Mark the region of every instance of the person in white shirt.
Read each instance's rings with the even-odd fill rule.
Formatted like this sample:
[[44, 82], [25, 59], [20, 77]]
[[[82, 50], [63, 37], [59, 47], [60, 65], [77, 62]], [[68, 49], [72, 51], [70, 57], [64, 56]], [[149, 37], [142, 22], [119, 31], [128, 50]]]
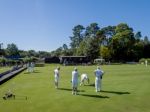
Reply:
[[145, 65], [147, 68], [147, 63], [148, 63], [146, 59], [145, 61]]
[[27, 69], [28, 74], [30, 71], [30, 64], [29, 61], [26, 65]]
[[55, 84], [55, 87], [57, 90], [59, 81], [59, 76], [60, 74], [59, 73], [60, 67], [57, 67], [54, 71]]
[[34, 66], [35, 66], [34, 62], [31, 62], [31, 70], [29, 71], [34, 72]]
[[73, 95], [77, 95], [77, 91], [78, 83], [78, 74], [79, 76], [77, 68], [74, 68], [74, 71], [72, 71], [72, 93]]
[[101, 90], [101, 86], [102, 84], [101, 83], [102, 77], [104, 73], [100, 68], [101, 67], [96, 67], [98, 68], [94, 71], [95, 77], [95, 86], [96, 92], [99, 92]]
[[80, 87], [83, 83], [84, 86], [85, 79], [89, 85], [89, 79], [88, 75], [84, 73], [84, 74], [81, 75]]

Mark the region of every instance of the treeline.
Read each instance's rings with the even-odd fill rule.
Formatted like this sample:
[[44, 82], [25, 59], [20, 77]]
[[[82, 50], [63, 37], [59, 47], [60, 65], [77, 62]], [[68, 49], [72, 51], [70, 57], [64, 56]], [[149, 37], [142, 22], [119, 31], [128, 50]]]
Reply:
[[29, 51], [19, 50], [19, 49], [16, 44], [12, 43], [10, 44], [9, 45], [8, 43], [7, 48], [3, 49], [1, 47], [0, 52], [0, 56], [2, 56], [8, 58], [13, 58], [11, 59], [15, 58], [19, 58], [32, 57], [43, 58], [51, 55], [50, 52], [42, 51], [28, 50]]
[[27, 63], [26, 62], [32, 61], [36, 61], [46, 57], [49, 57], [51, 55], [50, 52], [42, 51], [28, 50], [29, 51], [19, 50], [16, 44], [12, 43], [10, 44], [9, 45], [8, 43], [7, 48], [2, 48], [2, 44], [1, 43], [0, 50], [0, 64], [3, 65], [13, 65], [17, 63], [23, 62]]
[[150, 42], [147, 36], [143, 37], [140, 31], [135, 33], [134, 32], [133, 28], [131, 28], [128, 24], [124, 23], [121, 23], [115, 26], [109, 26], [101, 28], [99, 27], [97, 23], [91, 23], [89, 26], [85, 27], [83, 25], [79, 25], [75, 26], [72, 30], [72, 36], [69, 37], [71, 41], [70, 43], [70, 47], [69, 47], [65, 44], [61, 47], [51, 52], [52, 55], [57, 56], [64, 55], [68, 56], [69, 55], [88, 56], [91, 60], [91, 61], [95, 59], [96, 58], [103, 58], [109, 61], [121, 62], [134, 61], [139, 61], [139, 59], [144, 58], [150, 58]]
[[146, 36], [142, 36], [141, 32], [139, 31], [135, 33], [133, 29], [129, 25], [125, 23], [121, 23], [115, 26], [109, 26], [101, 28], [99, 26], [97, 23], [91, 23], [89, 26], [85, 27], [83, 25], [79, 25], [75, 26], [72, 30], [72, 36], [68, 37], [70, 38], [70, 44], [68, 48], [67, 44], [63, 44], [63, 46], [55, 50], [50, 52], [29, 50], [30, 51], [19, 50], [17, 46], [13, 43], [7, 45], [7, 48], [3, 49], [2, 50], [0, 45], [0, 56], [2, 56], [8, 59], [9, 58], [13, 59], [14, 58], [23, 58], [27, 59], [32, 57], [33, 58], [39, 58], [65, 56], [73, 56], [71, 55], [78, 56], [85, 56], [89, 57], [91, 61], [92, 61], [97, 58], [103, 58], [107, 61], [121, 62], [134, 61], [139, 61], [139, 59], [144, 58], [150, 58], [150, 42], [148, 37]]

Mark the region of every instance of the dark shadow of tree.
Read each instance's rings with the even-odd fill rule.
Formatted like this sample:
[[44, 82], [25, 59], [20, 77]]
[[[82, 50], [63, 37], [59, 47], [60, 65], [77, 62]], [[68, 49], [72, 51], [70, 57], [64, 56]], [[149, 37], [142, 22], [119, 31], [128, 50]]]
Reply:
[[101, 92], [107, 93], [111, 93], [121, 95], [126, 94], [130, 94], [130, 92], [125, 92], [113, 91], [109, 91], [101, 90]]

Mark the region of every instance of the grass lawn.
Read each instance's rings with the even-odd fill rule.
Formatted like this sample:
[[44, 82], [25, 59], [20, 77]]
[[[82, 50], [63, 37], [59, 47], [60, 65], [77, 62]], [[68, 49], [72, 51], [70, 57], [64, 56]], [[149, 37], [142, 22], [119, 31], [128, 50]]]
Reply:
[[11, 67], [0, 67], [0, 73], [4, 72], [11, 69]]
[[[61, 66], [60, 75], [61, 73], [60, 85], [58, 91], [54, 87], [54, 83], [53, 71], [56, 65], [47, 65], [44, 67], [39, 67], [35, 68], [35, 73], [31, 73], [29, 74], [25, 71], [15, 77], [4, 84], [0, 85], [0, 112], [150, 112], [150, 66], [146, 67], [143, 65], [105, 65], [101, 67], [105, 72], [103, 79], [102, 92], [96, 93], [93, 85], [94, 81], [94, 76], [93, 72], [96, 68], [96, 66], [78, 66], [79, 73], [87, 73], [89, 76], [91, 85], [83, 86], [79, 87], [79, 95], [71, 95], [71, 82], [70, 84], [71, 77], [71, 72], [75, 66], [67, 66], [65, 67]], [[3, 95], [10, 87], [16, 96], [16, 99], [4, 100], [2, 98]], [[29, 97], [26, 101], [24, 96]]]

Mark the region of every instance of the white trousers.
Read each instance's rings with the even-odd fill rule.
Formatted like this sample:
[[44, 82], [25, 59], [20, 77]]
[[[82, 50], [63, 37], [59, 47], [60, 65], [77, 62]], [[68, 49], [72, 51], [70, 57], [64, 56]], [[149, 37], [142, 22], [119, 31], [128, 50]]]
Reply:
[[99, 78], [95, 78], [95, 86], [96, 92], [100, 91], [101, 89], [101, 79]]
[[55, 78], [55, 82], [58, 83], [59, 79], [59, 77], [57, 76], [53, 77]]
[[72, 87], [76, 87], [77, 89], [78, 84], [78, 80], [72, 80]]

